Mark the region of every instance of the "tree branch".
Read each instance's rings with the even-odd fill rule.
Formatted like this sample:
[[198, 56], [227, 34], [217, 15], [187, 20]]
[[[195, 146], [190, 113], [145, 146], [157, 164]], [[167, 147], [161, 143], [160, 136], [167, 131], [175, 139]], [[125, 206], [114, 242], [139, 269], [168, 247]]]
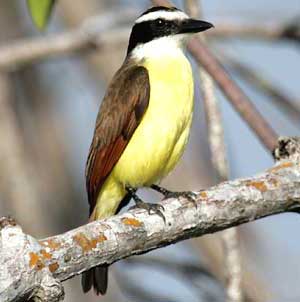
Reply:
[[[300, 212], [300, 138], [281, 138], [279, 147], [275, 151], [275, 157], [281, 159], [274, 167], [254, 177], [225, 182], [206, 190], [197, 193], [196, 205], [184, 198], [165, 200], [161, 202], [165, 209], [164, 213], [166, 222], [156, 215], [150, 215], [143, 209], [134, 209], [123, 214], [103, 220], [96, 221], [60, 235], [37, 241], [31, 237], [21, 232], [20, 227], [10, 224], [6, 224], [0, 228], [0, 265], [1, 269], [0, 280], [0, 301], [14, 301], [29, 294], [35, 295], [38, 282], [49, 278], [49, 271], [56, 280], [63, 281], [83, 272], [99, 264], [109, 264], [133, 255], [140, 254], [190, 238], [215, 232], [271, 215], [291, 211]], [[56, 290], [57, 296], [61, 298], [61, 291]], [[56, 282], [54, 288], [58, 288]]]
[[209, 33], [208, 36], [214, 38], [226, 39], [230, 38], [249, 39], [254, 40], [273, 41], [283, 41], [298, 42], [299, 44], [300, 38], [300, 25], [299, 20], [296, 19], [289, 23], [284, 23], [271, 26], [262, 24], [258, 26], [256, 25], [241, 25], [225, 23], [219, 24], [217, 28]]
[[257, 70], [238, 60], [226, 54], [226, 56], [223, 52], [220, 56], [223, 62], [227, 65], [243, 79], [250, 85], [254, 88], [260, 91], [270, 98], [280, 108], [297, 121], [299, 120], [300, 112], [300, 106], [298, 100], [293, 100], [289, 95], [282, 91], [280, 87], [276, 84], [278, 83], [274, 84], [268, 78], [263, 76], [261, 70]]
[[113, 45], [116, 46], [126, 38], [127, 39], [129, 32], [129, 27], [125, 26], [124, 25], [133, 19], [136, 14], [131, 10], [124, 10], [120, 16], [117, 23], [123, 25], [122, 29], [121, 27], [106, 31], [106, 29], [116, 26], [112, 21], [116, 11], [107, 14], [94, 17], [88, 19], [80, 26], [73, 30], [37, 38], [29, 38], [15, 41], [8, 45], [0, 47], [0, 69], [5, 71], [15, 69], [26, 64], [30, 64], [44, 59], [68, 54], [81, 51], [97, 49]]
[[51, 269], [46, 269], [43, 263], [36, 258], [37, 253], [41, 251], [41, 247], [37, 240], [28, 235], [24, 234], [22, 230], [12, 218], [0, 218], [0, 253], [1, 257], [0, 262], [1, 271], [0, 276], [0, 301], [4, 302], [19, 301], [28, 301], [31, 299], [35, 302], [57, 302], [62, 300], [64, 296], [63, 288], [60, 282], [52, 276]]
[[[208, 47], [204, 45], [202, 41], [196, 37], [189, 41], [188, 45], [188, 49], [197, 61], [207, 72], [214, 80], [226, 96], [228, 100], [235, 109], [259, 138], [263, 145], [271, 152], [275, 149], [278, 136], [269, 124], [257, 110], [249, 98], [230, 77], [221, 64]], [[159, 5], [172, 6], [169, 0], [152, 0], [153, 4]]]
[[[105, 33], [105, 29], [112, 25], [111, 20], [116, 20], [111, 17], [115, 12], [95, 17], [89, 19], [76, 29], [57, 34], [49, 35], [40, 38], [29, 38], [15, 41], [8, 45], [0, 47], [0, 69], [5, 71], [15, 69], [26, 64], [31, 64], [41, 60], [85, 50], [100, 49], [104, 47], [113, 45], [115, 47], [128, 38], [130, 27], [124, 26], [124, 23], [132, 21], [137, 14], [131, 10], [124, 10], [120, 16], [118, 23], [122, 24], [122, 27]], [[251, 26], [223, 23], [216, 26], [215, 30], [207, 32], [208, 38], [230, 38], [259, 39], [275, 41], [283, 40], [300, 42], [300, 26], [298, 20], [294, 20], [288, 24], [280, 24], [276, 26]]]
[[[203, 85], [200, 85], [203, 99], [207, 124], [207, 132], [210, 149], [212, 165], [216, 174], [216, 183], [228, 180], [229, 178], [229, 167], [227, 157], [224, 137], [223, 124], [219, 102], [216, 96], [215, 91], [214, 83], [212, 78], [205, 70], [200, 67], [199, 69], [201, 84]], [[238, 232], [237, 228], [232, 228], [221, 232], [221, 236], [223, 247], [225, 270], [226, 279], [227, 299], [228, 302], [243, 302], [242, 274], [241, 263]], [[200, 1], [192, 0], [186, 0], [186, 7], [190, 16], [194, 18], [200, 18], [201, 14]], [[204, 45], [207, 45], [207, 41], [205, 33], [201, 36], [201, 40]]]
[[195, 58], [206, 70], [212, 77], [226, 96], [228, 100], [234, 108], [246, 122], [258, 137], [262, 143], [269, 151], [273, 151], [276, 146], [278, 136], [268, 123], [257, 110], [251, 101], [227, 73], [219, 62], [208, 48], [198, 39], [194, 38], [189, 42], [188, 47], [190, 51]]

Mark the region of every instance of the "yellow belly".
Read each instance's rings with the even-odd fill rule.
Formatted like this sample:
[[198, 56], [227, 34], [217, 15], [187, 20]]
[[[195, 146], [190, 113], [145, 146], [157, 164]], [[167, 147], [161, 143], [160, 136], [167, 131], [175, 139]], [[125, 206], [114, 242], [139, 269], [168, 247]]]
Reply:
[[150, 84], [150, 99], [148, 108], [140, 124], [134, 133], [122, 155], [108, 178], [104, 184], [98, 197], [96, 214], [97, 218], [113, 215], [115, 212], [121, 200], [126, 195], [125, 186], [138, 187], [148, 186], [158, 181], [168, 174], [174, 167], [182, 155], [188, 139], [191, 124], [193, 107], [193, 80], [190, 64], [184, 55], [180, 57], [145, 61], [143, 65], [149, 70]]

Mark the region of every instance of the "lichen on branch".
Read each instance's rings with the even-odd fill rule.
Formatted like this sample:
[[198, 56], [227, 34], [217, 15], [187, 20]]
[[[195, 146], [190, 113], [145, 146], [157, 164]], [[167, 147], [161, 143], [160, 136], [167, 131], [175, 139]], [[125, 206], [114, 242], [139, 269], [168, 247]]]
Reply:
[[54, 284], [56, 299], [60, 299], [62, 292], [58, 282], [66, 280], [91, 268], [100, 264], [109, 264], [133, 255], [140, 254], [187, 239], [215, 232], [271, 215], [287, 212], [300, 212], [300, 185], [299, 138], [279, 138], [279, 146], [275, 151], [278, 161], [273, 167], [256, 176], [247, 178], [224, 182], [216, 186], [198, 192], [196, 204], [184, 198], [163, 200], [161, 204], [164, 208], [165, 223], [160, 216], [150, 215], [144, 209], [133, 209], [123, 214], [90, 223], [65, 233], [38, 241], [30, 236], [23, 233], [20, 227], [13, 223], [2, 223], [0, 230], [0, 265], [2, 269], [0, 277], [0, 301], [14, 301], [15, 298], [28, 293], [36, 294], [38, 286], [48, 279], [47, 284]]

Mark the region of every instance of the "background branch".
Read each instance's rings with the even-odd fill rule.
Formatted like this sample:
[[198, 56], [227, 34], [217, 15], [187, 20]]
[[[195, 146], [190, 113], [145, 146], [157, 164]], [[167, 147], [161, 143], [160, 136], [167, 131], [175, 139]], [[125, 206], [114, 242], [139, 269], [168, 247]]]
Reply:
[[[137, 12], [129, 9], [123, 11], [115, 25], [119, 24], [123, 25], [111, 30], [106, 30], [114, 24], [110, 20], [116, 20], [112, 17], [115, 12], [108, 12], [105, 14], [89, 18], [79, 26], [72, 30], [57, 34], [46, 35], [45, 37], [31, 38], [13, 41], [10, 45], [0, 47], [0, 69], [5, 70], [12, 70], [24, 65], [29, 64], [54, 57], [82, 51], [90, 51], [94, 49], [106, 49], [110, 47], [115, 47], [127, 40], [130, 32], [130, 28], [129, 24], [137, 14]], [[277, 41], [282, 40], [295, 41], [299, 42], [300, 38], [300, 22], [296, 20], [287, 24], [282, 24], [275, 26], [262, 25], [258, 26], [252, 26], [223, 23], [217, 24], [215, 29], [207, 32], [206, 34], [208, 38], [219, 39], [237, 38], [244, 39], [257, 39]], [[160, 0], [160, 3], [167, 2]]]
[[209, 49], [198, 39], [194, 38], [189, 42], [188, 47], [195, 58], [201, 65], [212, 77], [226, 96], [228, 100], [234, 108], [246, 122], [258, 137], [263, 145], [271, 152], [275, 149], [278, 136], [275, 132], [254, 106], [252, 102], [226, 72], [222, 66]]
[[248, 83], [254, 88], [258, 90], [263, 92], [265, 95], [270, 97], [272, 101], [274, 101], [278, 107], [284, 111], [290, 116], [297, 120], [299, 119], [300, 115], [300, 108], [298, 100], [294, 100], [288, 95], [282, 91], [278, 85], [273, 84], [272, 81], [263, 76], [259, 69], [257, 72], [257, 70], [248, 65], [237, 60], [231, 56], [227, 54], [222, 53], [220, 57], [221, 57], [223, 62], [227, 65], [243, 79]]
[[[118, 22], [112, 17], [115, 12], [110, 12], [106, 14], [90, 18], [83, 22], [81, 26], [73, 30], [47, 36], [29, 39], [17, 40], [6, 46], [2, 46], [0, 49], [0, 69], [5, 70], [12, 70], [17, 68], [26, 64], [31, 64], [40, 60], [53, 57], [60, 56], [75, 52], [97, 49], [109, 48], [113, 44], [115, 48], [125, 40], [127, 40], [130, 31], [129, 26], [124, 26], [126, 24], [133, 20], [137, 13], [132, 10], [124, 10], [118, 19]], [[121, 27], [113, 29], [117, 24], [123, 24], [124, 25]], [[109, 30], [106, 29], [113, 28]]]
[[[188, 44], [188, 48], [189, 50], [196, 60], [207, 72], [214, 80], [226, 96], [228, 100], [258, 137], [264, 146], [271, 152], [275, 149], [278, 136], [267, 122], [257, 110], [250, 100], [245, 94], [226, 72], [220, 63], [209, 49], [197, 38], [192, 38]], [[171, 6], [170, 2], [166, 0], [152, 0], [153, 4], [160, 5]]]
[[290, 23], [285, 23], [274, 25], [261, 24], [260, 26], [255, 25], [247, 25], [241, 24], [241, 25], [225, 23], [219, 23], [215, 30], [208, 33], [208, 36], [214, 38], [226, 39], [231, 38], [258, 40], [275, 42], [276, 41], [281, 41], [298, 42], [299, 44], [300, 38], [300, 18], [294, 19]]
[[[229, 179], [229, 168], [226, 156], [225, 139], [224, 141], [223, 124], [219, 104], [215, 93], [214, 82], [210, 75], [203, 69], [199, 66], [199, 73], [201, 82], [200, 84], [204, 105], [207, 124], [207, 130], [211, 156], [212, 165], [216, 175], [215, 184]], [[221, 239], [223, 243], [223, 248], [225, 267], [227, 298], [228, 302], [243, 302], [241, 262], [238, 236], [238, 232], [236, 228], [232, 228], [221, 232]], [[200, 6], [199, 1], [191, 0], [186, 0], [186, 8], [190, 16], [201, 19]], [[205, 46], [208, 43], [204, 32], [199, 38]]]

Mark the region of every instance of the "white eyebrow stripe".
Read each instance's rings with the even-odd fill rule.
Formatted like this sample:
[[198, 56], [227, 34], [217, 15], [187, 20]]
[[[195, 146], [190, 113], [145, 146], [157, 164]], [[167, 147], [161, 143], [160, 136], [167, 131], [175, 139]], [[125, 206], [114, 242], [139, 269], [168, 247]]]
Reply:
[[165, 20], [182, 20], [190, 18], [184, 13], [180, 11], [155, 11], [157, 12], [152, 12], [142, 16], [138, 18], [135, 22], [135, 24], [143, 22], [150, 21], [161, 18]]

